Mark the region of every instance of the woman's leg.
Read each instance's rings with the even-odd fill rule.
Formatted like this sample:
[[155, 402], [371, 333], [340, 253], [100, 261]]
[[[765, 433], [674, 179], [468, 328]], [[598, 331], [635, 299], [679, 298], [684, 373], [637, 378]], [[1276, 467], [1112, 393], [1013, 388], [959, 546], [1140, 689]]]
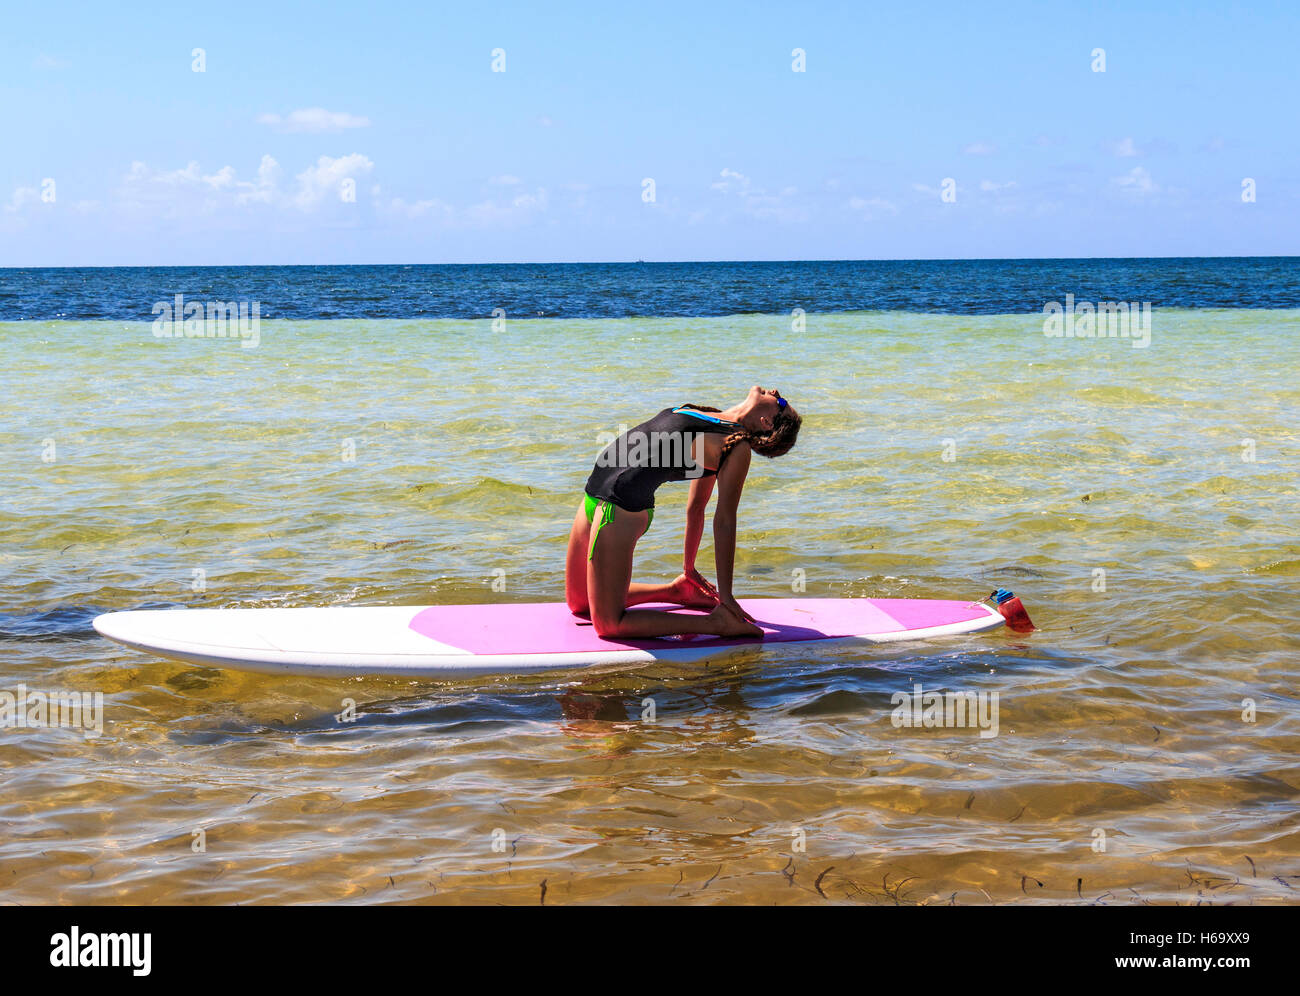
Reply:
[[566, 556], [566, 602], [571, 612], [577, 615], [586, 615], [589, 610], [587, 591], [587, 555], [590, 543], [591, 524], [586, 518], [584, 505], [580, 504], [571, 529]]
[[649, 517], [643, 512], [630, 512], [620, 509], [600, 531], [587, 564], [586, 588], [592, 621], [597, 634], [603, 637], [646, 638], [694, 633], [720, 635], [761, 635], [761, 630], [720, 605], [707, 615], [689, 615], [650, 610], [628, 610], [626, 606], [630, 593], [633, 554], [636, 543], [646, 528]]
[[[589, 612], [587, 593], [587, 554], [589, 550], [592, 525], [586, 518], [585, 504], [580, 504], [572, 525], [566, 555], [566, 604], [575, 615], [586, 616]], [[652, 602], [676, 604], [686, 607], [713, 608], [717, 600], [702, 595], [696, 587], [687, 582], [684, 574], [668, 584], [631, 583], [625, 605], [632, 605]]]

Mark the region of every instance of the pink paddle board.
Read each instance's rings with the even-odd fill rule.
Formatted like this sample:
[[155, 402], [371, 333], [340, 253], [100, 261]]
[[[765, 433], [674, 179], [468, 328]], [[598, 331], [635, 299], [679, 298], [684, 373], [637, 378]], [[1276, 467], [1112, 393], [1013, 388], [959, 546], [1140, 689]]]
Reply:
[[[134, 649], [194, 664], [268, 673], [338, 676], [381, 675], [442, 678], [494, 674], [528, 673], [558, 669], [662, 661], [689, 663], [708, 661], [767, 644], [827, 646], [935, 638], [1000, 627], [1005, 621], [996, 610], [981, 602], [856, 598], [852, 599], [747, 599], [740, 602], [764, 629], [764, 639], [701, 636], [650, 640], [610, 640], [598, 638], [589, 622], [575, 617], [561, 603], [509, 603], [435, 606], [146, 610], [108, 613], [93, 619], [99, 634]], [[662, 604], [637, 607], [678, 612], [696, 611]]]

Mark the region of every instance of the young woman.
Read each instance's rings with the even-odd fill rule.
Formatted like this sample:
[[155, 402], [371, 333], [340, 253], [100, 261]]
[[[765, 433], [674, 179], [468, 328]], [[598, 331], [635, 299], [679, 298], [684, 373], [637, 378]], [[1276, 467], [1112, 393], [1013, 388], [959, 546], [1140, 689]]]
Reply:
[[[569, 539], [566, 568], [566, 602], [575, 615], [588, 615], [601, 638], [648, 638], [697, 633], [731, 636], [762, 636], [762, 631], [732, 596], [737, 507], [753, 451], [773, 459], [794, 447], [802, 418], [777, 391], [754, 386], [743, 401], [725, 410], [694, 405], [666, 409], [613, 441], [601, 454], [587, 482], [583, 505], [576, 513]], [[654, 518], [654, 491], [664, 482], [692, 480], [686, 514], [683, 574], [669, 584], [632, 584], [633, 549]], [[714, 587], [695, 570], [695, 559], [715, 478], [719, 492], [713, 523], [718, 588]], [[630, 605], [657, 601], [714, 610], [706, 615], [627, 609]]]

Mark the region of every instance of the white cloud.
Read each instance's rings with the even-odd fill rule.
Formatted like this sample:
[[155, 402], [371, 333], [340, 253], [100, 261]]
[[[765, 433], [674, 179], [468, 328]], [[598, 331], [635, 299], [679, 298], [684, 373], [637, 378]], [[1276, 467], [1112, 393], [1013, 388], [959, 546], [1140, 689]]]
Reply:
[[504, 186], [511, 186], [518, 185], [522, 182], [517, 176], [506, 174], [489, 178], [488, 183], [493, 185]]
[[259, 164], [256, 181], [240, 188], [237, 198], [238, 203], [271, 203], [278, 186], [281, 169], [275, 159], [269, 155], [264, 155]]
[[712, 184], [711, 189], [718, 190], [724, 193], [742, 193], [750, 188], [751, 182], [749, 178], [738, 172], [724, 167], [719, 174], [723, 179]]
[[1113, 178], [1112, 182], [1125, 191], [1136, 195], [1143, 196], [1159, 192], [1160, 186], [1154, 183], [1148, 171], [1141, 166], [1137, 166], [1124, 176]]
[[997, 148], [994, 143], [982, 141], [977, 141], [967, 145], [962, 149], [962, 153], [966, 155], [977, 156], [989, 156], [996, 153]]
[[183, 168], [169, 171], [153, 169], [143, 162], [133, 162], [116, 193], [118, 204], [130, 210], [150, 209], [155, 214], [182, 214], [193, 211], [216, 212], [220, 210], [259, 205], [313, 212], [328, 201], [338, 200], [343, 180], [359, 181], [373, 170], [373, 163], [364, 155], [356, 153], [343, 157], [321, 156], [316, 163], [296, 175], [293, 189], [281, 188], [281, 167], [272, 156], [263, 155], [253, 180], [240, 180], [233, 166], [226, 165], [211, 173], [203, 173], [198, 162], [191, 162]]
[[374, 164], [364, 155], [356, 153], [338, 158], [322, 155], [315, 164], [297, 175], [298, 188], [293, 197], [293, 202], [302, 210], [311, 210], [328, 199], [337, 199], [343, 183], [347, 180], [357, 180], [360, 176], [369, 174]]
[[264, 113], [257, 118], [258, 123], [272, 127], [284, 132], [311, 133], [337, 132], [353, 128], [368, 127], [370, 123], [369, 119], [344, 112], [332, 112], [322, 108], [307, 108], [292, 111], [286, 117], [273, 113]]
[[1111, 144], [1111, 152], [1117, 157], [1135, 157], [1141, 154], [1134, 141], [1131, 137], [1127, 137]]
[[[284, 183], [282, 167], [269, 155], [263, 156], [254, 177], [242, 180], [232, 165], [205, 172], [196, 161], [176, 170], [157, 170], [142, 162], [133, 162], [116, 193], [116, 206], [162, 218], [187, 218], [197, 214], [218, 215], [238, 209], [293, 212], [323, 216], [333, 209], [352, 207], [339, 198], [345, 181], [354, 181], [358, 196], [368, 196], [378, 214], [427, 226], [450, 229], [510, 228], [525, 225], [549, 213], [552, 196], [544, 186], [526, 190], [517, 177], [495, 177], [494, 194], [476, 203], [458, 205], [436, 197], [410, 199], [384, 195], [381, 185], [371, 180], [376, 165], [361, 152], [338, 157], [322, 156]], [[24, 203], [37, 198], [37, 191], [29, 188], [16, 200]], [[586, 184], [572, 184], [565, 188], [577, 191], [580, 206]]]
[[555, 122], [549, 115], [543, 115], [538, 118], [538, 124], [542, 127], [546, 127], [548, 128], [554, 126]]
[[[375, 164], [361, 152], [337, 157], [322, 155], [289, 178], [271, 155], [263, 155], [254, 174], [242, 176], [233, 163], [206, 169], [196, 160], [174, 169], [160, 169], [140, 160], [132, 163], [106, 201], [85, 200], [66, 203], [66, 209], [79, 214], [114, 212], [137, 216], [137, 221], [190, 221], [199, 216], [230, 219], [230, 224], [259, 225], [275, 213], [327, 218], [354, 209], [339, 197], [346, 181], [353, 181], [358, 198], [365, 197], [379, 215], [417, 226], [459, 230], [514, 228], [545, 219], [555, 206], [547, 187], [527, 188], [516, 176], [495, 176], [490, 195], [475, 203], [453, 203], [438, 197], [396, 197], [385, 194], [374, 180]], [[0, 201], [0, 217], [10, 224], [43, 207], [38, 186], [21, 186]], [[566, 183], [560, 196], [566, 209], [585, 206], [587, 183]]]
[[68, 67], [70, 63], [66, 60], [42, 52], [37, 54], [32, 61], [32, 68], [39, 71], [56, 71], [64, 69]]
[[985, 179], [980, 182], [980, 187], [981, 191], [990, 192], [995, 192], [1012, 188], [1018, 185], [1016, 181], [1010, 181], [1003, 183], [999, 183]]

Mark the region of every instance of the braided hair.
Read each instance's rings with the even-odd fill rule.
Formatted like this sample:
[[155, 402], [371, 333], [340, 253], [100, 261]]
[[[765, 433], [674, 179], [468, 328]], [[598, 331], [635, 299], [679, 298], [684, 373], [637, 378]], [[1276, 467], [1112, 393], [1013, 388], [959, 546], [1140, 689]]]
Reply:
[[[771, 459], [785, 454], [794, 446], [802, 423], [802, 417], [789, 405], [775, 413], [773, 421], [773, 428], [765, 434], [753, 433], [743, 427], [724, 436], [719, 466], [736, 444], [746, 440], [753, 451]], [[685, 403], [682, 407], [704, 412], [720, 413], [720, 408]]]

